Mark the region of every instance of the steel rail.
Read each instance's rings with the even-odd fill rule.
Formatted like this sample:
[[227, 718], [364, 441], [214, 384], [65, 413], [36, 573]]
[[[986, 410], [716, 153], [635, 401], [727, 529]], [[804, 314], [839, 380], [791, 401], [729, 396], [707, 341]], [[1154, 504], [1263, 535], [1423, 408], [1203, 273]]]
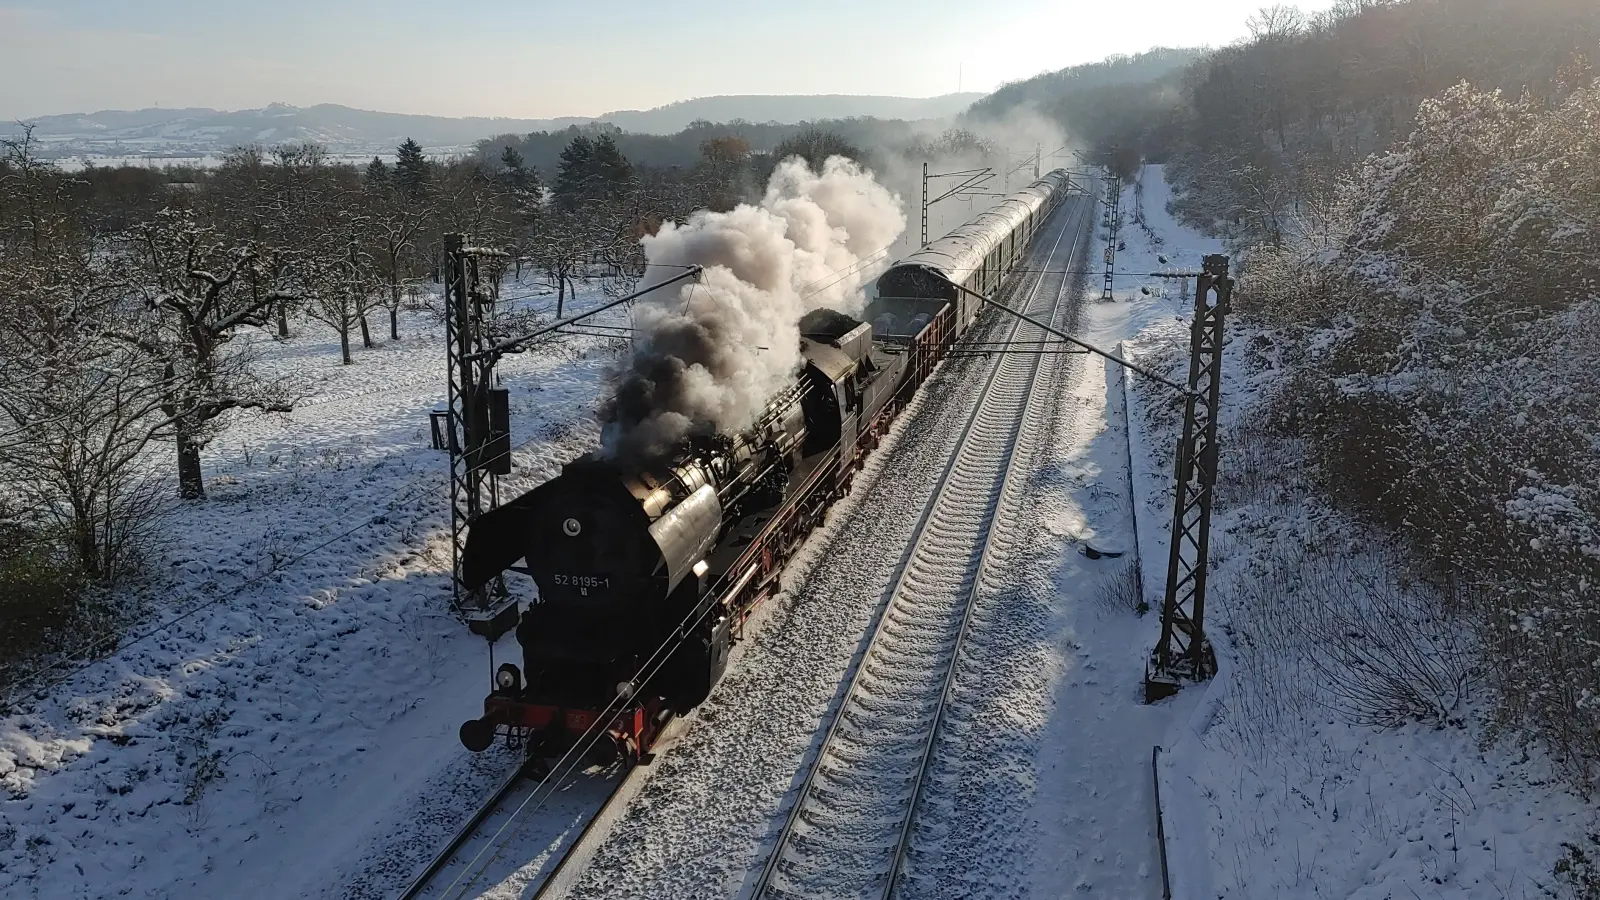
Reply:
[[[464, 826], [457, 831], [450, 841], [413, 880], [396, 900], [416, 900], [430, 887], [450, 862], [456, 858], [473, 834], [507, 799], [523, 779], [528, 760], [525, 760], [477, 810]], [[562, 850], [557, 863], [542, 876], [532, 898], [543, 898], [575, 853], [582, 846], [595, 825], [602, 820], [613, 802], [637, 771], [637, 767], [631, 767], [619, 776], [614, 787], [587, 818], [582, 829]], [[532, 785], [529, 793], [536, 794], [549, 782], [562, 779], [575, 773], [572, 769], [560, 770], [553, 767], [549, 773]], [[513, 818], [522, 813], [519, 808], [510, 812]], [[447, 893], [456, 887], [452, 885], [446, 888]]]
[[478, 828], [523, 779], [528, 760], [524, 759], [515, 766], [512, 772], [456, 833], [446, 845], [410, 883], [396, 900], [414, 900], [427, 888]]
[[595, 825], [601, 821], [613, 801], [638, 769], [634, 768], [625, 773], [618, 781], [616, 788], [610, 793], [597, 811], [588, 820], [578, 834], [563, 851], [559, 860], [543, 877], [537, 889], [531, 896], [530, 900], [539, 900], [546, 896], [577, 851], [584, 845]]
[[[1004, 357], [992, 367], [955, 448], [940, 475], [936, 487], [917, 522], [894, 586], [814, 757], [808, 768], [751, 895], [758, 898], [769, 893], [783, 893], [773, 882], [795, 835], [795, 828], [813, 796], [817, 776], [835, 743], [847, 710], [860, 695], [863, 676], [904, 592], [918, 552], [930, 534], [933, 517], [951, 488], [951, 476], [973, 442], [975, 425], [984, 411], [1007, 362]], [[973, 584], [963, 601], [962, 623], [954, 643], [946, 653], [945, 672], [932, 723], [919, 749], [915, 783], [898, 823], [889, 871], [883, 880], [881, 896], [887, 896], [895, 884], [934, 740], [937, 736], [956, 663], [967, 630], [979, 575], [974, 569]], [[1074, 248], [1080, 240], [1088, 206], [1082, 209], [1060, 230], [1050, 252], [1051, 260], [1069, 231], [1074, 237]], [[978, 566], [982, 566], [993, 531], [994, 509], [979, 527], [985, 530]], [[1030, 367], [1029, 384], [1024, 393], [1022, 412], [1031, 402], [1042, 360]], [[1007, 445], [1007, 473], [1011, 469], [1016, 441], [1023, 425], [1019, 414], [1018, 429]], [[1031, 287], [1025, 306], [1032, 306], [1045, 279], [1041, 276]], [[1051, 301], [1050, 319], [1055, 320], [1065, 289], [1061, 289]], [[1014, 341], [1028, 323], [1019, 319], [1014, 322], [1010, 338]], [[1002, 479], [1002, 493], [1007, 480]]]
[[[1040, 375], [1046, 364], [1041, 358], [1031, 368], [1029, 384], [1022, 407], [1022, 416], [1014, 436], [995, 505], [991, 510], [979, 559], [965, 603], [962, 622], [946, 671], [934, 720], [924, 747], [896, 850], [886, 881], [884, 897], [891, 896], [910, 847], [910, 838], [927, 773], [934, 758], [933, 750], [942, 731], [954, 686], [958, 660], [965, 643], [986, 571], [990, 568], [991, 558], [1003, 505], [1012, 489], [1022, 442], [1041, 383]], [[1055, 322], [1071, 282], [1063, 280], [1048, 321]], [[1074, 230], [1074, 243], [1068, 259], [1075, 255], [1084, 234], [1080, 223]]]

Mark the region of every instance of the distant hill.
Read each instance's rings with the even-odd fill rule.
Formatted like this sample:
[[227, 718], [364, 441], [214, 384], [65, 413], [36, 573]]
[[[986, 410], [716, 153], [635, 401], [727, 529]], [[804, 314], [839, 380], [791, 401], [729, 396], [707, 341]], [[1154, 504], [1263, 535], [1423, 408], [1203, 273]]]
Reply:
[[[262, 109], [223, 111], [203, 108], [114, 111], [51, 116], [29, 120], [46, 153], [54, 155], [95, 154], [116, 156], [204, 154], [216, 153], [241, 144], [315, 141], [338, 153], [360, 153], [389, 150], [408, 136], [435, 150], [465, 147], [486, 134], [543, 127], [549, 124], [526, 120], [491, 118], [451, 118], [383, 113], [326, 104], [303, 108], [274, 103]], [[17, 123], [0, 123], [0, 136], [19, 130]]]
[[1163, 83], [1211, 51], [1203, 48], [1154, 48], [1149, 51], [1133, 55], [1115, 55], [1101, 61], [1069, 67], [1005, 85], [971, 104], [966, 117], [978, 121], [999, 119], [1015, 108], [1030, 106], [1048, 114], [1066, 96], [1119, 89], [1131, 85]]
[[645, 111], [616, 111], [597, 117], [627, 131], [639, 133], [670, 134], [680, 131], [694, 121], [728, 122], [738, 119], [759, 123], [771, 122], [790, 123], [823, 119], [842, 119], [860, 117], [909, 120], [945, 118], [957, 115], [986, 95], [969, 92], [926, 98], [912, 98], [858, 95], [740, 95], [716, 96], [682, 101]]
[[[904, 119], [938, 118], [956, 115], [983, 95], [967, 93], [925, 99], [850, 95], [787, 96], [779, 95], [722, 96], [693, 99], [646, 111], [619, 111], [592, 118], [572, 117], [549, 119], [455, 118], [375, 112], [328, 104], [302, 108], [276, 103], [260, 109], [225, 111], [204, 108], [107, 111], [41, 117], [29, 120], [48, 155], [161, 156], [214, 154], [240, 144], [315, 141], [336, 154], [356, 154], [388, 151], [409, 136], [434, 153], [469, 149], [477, 140], [493, 135], [563, 129], [571, 125], [605, 120], [629, 132], [663, 134], [677, 133], [695, 120], [777, 122], [864, 117]], [[0, 123], [0, 137], [17, 134], [20, 126], [10, 121]]]
[[1092, 153], [1097, 163], [1110, 165], [1127, 175], [1142, 161], [1163, 162], [1180, 136], [1179, 104], [1185, 73], [1211, 52], [1200, 48], [1157, 48], [1141, 54], [1113, 56], [1099, 62], [1065, 68], [1004, 86], [971, 106], [961, 117], [962, 122], [982, 127], [983, 123], [1005, 120], [1016, 112], [1039, 115], [1054, 123]]

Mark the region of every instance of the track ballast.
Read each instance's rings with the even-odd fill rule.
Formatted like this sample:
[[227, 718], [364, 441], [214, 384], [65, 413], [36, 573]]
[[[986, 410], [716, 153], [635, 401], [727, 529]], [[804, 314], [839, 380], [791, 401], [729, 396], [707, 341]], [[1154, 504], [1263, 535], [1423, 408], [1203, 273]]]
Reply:
[[[1003, 354], [991, 371], [917, 526], [904, 565], [843, 700], [794, 800], [753, 895], [757, 897], [886, 897], [891, 895], [909, 846], [914, 819], [941, 726], [974, 601], [991, 566], [990, 554], [1001, 537], [997, 511], [1013, 499], [1015, 464], [1037, 431], [1040, 375], [1054, 357], [1043, 354]], [[1076, 298], [1067, 296], [1068, 274], [1089, 208], [1081, 204], [1070, 224], [1059, 231], [1021, 308], [1053, 325]], [[1048, 341], [1051, 336], [1017, 319], [1008, 338], [1012, 342]]]

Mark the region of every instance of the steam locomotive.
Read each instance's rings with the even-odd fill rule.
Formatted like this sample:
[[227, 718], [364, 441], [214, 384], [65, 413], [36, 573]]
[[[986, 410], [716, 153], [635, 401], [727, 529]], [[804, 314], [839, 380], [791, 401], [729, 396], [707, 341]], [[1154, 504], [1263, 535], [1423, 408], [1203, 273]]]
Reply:
[[560, 475], [472, 522], [462, 561], [467, 587], [480, 587], [521, 561], [538, 586], [538, 601], [526, 605], [516, 629], [523, 665], [500, 665], [481, 717], [463, 723], [459, 738], [474, 753], [488, 748], [500, 734], [538, 756], [560, 756], [585, 734], [603, 733], [585, 749], [593, 762], [635, 761], [650, 748], [670, 719], [697, 706], [709, 695], [756, 604], [779, 591], [782, 568], [835, 501], [846, 493], [863, 462], [954, 343], [970, 328], [983, 304], [954, 285], [986, 295], [997, 287], [1071, 186], [1059, 169], [885, 271], [863, 321], [833, 310], [814, 310], [799, 322], [804, 367], [791, 387], [768, 404], [754, 426], [738, 434], [692, 437], [664, 463], [628, 468], [590, 453], [565, 465]]

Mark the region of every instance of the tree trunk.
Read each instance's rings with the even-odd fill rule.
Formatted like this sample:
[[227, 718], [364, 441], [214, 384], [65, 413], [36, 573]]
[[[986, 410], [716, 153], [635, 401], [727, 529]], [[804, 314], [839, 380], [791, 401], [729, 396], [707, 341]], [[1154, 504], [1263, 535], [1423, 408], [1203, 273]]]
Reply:
[[340, 325], [339, 330], [342, 354], [342, 365], [351, 365], [353, 362], [350, 346], [350, 325], [347, 321]]
[[360, 325], [363, 347], [371, 350], [374, 346], [371, 336], [368, 321], [364, 312], [358, 315]]
[[566, 294], [566, 278], [564, 274], [558, 275], [558, 304], [556, 312], [556, 317], [559, 321], [563, 316], [564, 301]]
[[391, 256], [391, 269], [389, 277], [390, 294], [389, 315], [391, 340], [400, 340], [398, 329], [398, 310], [401, 304], [401, 292], [396, 268], [397, 264]]
[[75, 509], [73, 525], [74, 539], [79, 564], [84, 572], [100, 576], [100, 561], [99, 544], [91, 508], [93, 503], [91, 498], [84, 506]]
[[180, 421], [176, 429], [178, 459], [179, 493], [181, 499], [205, 500], [205, 494], [199, 449], [186, 425]]
[[278, 337], [285, 338], [289, 336], [289, 334], [286, 311], [287, 307], [287, 301], [280, 301], [277, 305], [277, 329]]

